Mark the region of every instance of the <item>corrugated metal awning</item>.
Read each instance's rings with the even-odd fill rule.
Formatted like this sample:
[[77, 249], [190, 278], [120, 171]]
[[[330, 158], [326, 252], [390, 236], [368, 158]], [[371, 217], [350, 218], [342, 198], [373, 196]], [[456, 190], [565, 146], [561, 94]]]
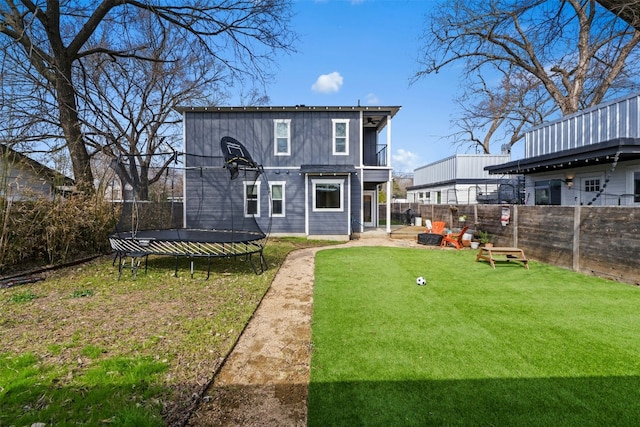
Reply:
[[617, 154], [620, 160], [631, 160], [640, 158], [640, 140], [633, 138], [619, 138], [613, 140], [549, 154], [521, 159], [502, 164], [487, 166], [483, 168], [491, 174], [520, 174], [537, 173], [552, 169], [564, 169], [573, 168], [601, 163], [611, 163]]

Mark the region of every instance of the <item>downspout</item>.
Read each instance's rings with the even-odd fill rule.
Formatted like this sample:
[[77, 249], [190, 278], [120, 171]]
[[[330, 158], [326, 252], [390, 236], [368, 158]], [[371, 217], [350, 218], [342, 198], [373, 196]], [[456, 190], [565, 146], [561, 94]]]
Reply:
[[[183, 112], [182, 124], [183, 132], [183, 150], [182, 150], [185, 155], [183, 156], [184, 162], [183, 176], [182, 183], [183, 189], [182, 196], [183, 224], [183, 228], [188, 228], [187, 225], [187, 181], [186, 177], [187, 173], [187, 162], [188, 156], [186, 155], [187, 151], [187, 144], [186, 140], [187, 136], [186, 125], [186, 112]], [[124, 198], [124, 190], [123, 192], [123, 200]]]
[[[352, 189], [351, 182], [351, 177], [352, 179], [351, 173], [349, 173], [346, 180], [347, 182], [346, 184], [348, 188], [347, 194], [348, 202], [347, 206], [348, 212], [348, 231], [349, 239], [351, 239], [353, 231], [351, 218], [352, 210], [351, 202], [352, 200], [351, 193]], [[362, 208], [360, 210], [362, 213]]]
[[389, 168], [389, 174], [387, 183], [386, 212], [386, 233], [390, 235], [391, 231], [391, 201], [392, 181], [391, 150], [391, 124], [392, 119], [390, 114], [387, 117], [387, 150], [386, 154], [387, 158], [387, 164]]
[[305, 195], [304, 199], [305, 203], [304, 209], [305, 227], [305, 234], [308, 238], [309, 236], [309, 203], [308, 196], [309, 198], [308, 191], [309, 184], [308, 179], [308, 174], [305, 174], [304, 183], [305, 189], [304, 193]]
[[[359, 137], [360, 141], [359, 148], [359, 167], [360, 195], [360, 199], [359, 220], [357, 226], [359, 234], [364, 232], [364, 152], [364, 128], [363, 130], [364, 123], [363, 112], [361, 109], [360, 114], [360, 125], [359, 130], [360, 134]], [[351, 216], [349, 216], [350, 227], [354, 228], [353, 227], [353, 221], [351, 221]], [[377, 209], [377, 203], [376, 206]]]

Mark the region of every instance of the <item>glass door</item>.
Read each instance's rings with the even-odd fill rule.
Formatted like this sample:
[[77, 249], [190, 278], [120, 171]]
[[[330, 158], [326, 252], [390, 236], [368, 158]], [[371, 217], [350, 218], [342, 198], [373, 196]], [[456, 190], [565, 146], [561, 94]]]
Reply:
[[363, 191], [363, 225], [366, 227], [371, 227], [375, 226], [375, 212], [374, 208], [375, 196], [375, 192], [371, 191]]

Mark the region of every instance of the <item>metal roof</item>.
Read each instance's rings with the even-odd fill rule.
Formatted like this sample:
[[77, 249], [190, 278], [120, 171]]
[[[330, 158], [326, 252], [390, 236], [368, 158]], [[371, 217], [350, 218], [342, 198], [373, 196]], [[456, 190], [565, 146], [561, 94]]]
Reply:
[[402, 108], [398, 106], [310, 106], [302, 104], [293, 106], [203, 106], [197, 107], [179, 106], [175, 109], [180, 112], [247, 112], [263, 112], [267, 111], [276, 112], [282, 111], [287, 112], [316, 111], [342, 112], [346, 111], [363, 112], [365, 116], [370, 115], [365, 113], [379, 114], [382, 113], [389, 114], [393, 117]]

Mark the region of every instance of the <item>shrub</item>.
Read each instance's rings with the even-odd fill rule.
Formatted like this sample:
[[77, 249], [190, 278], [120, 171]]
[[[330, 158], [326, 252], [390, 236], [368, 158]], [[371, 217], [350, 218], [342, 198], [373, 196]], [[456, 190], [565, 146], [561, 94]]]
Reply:
[[33, 196], [19, 201], [1, 200], [0, 233], [0, 271], [13, 270], [19, 265], [54, 265], [91, 255], [105, 253], [109, 250], [108, 235], [114, 228], [120, 212], [108, 202], [96, 196], [74, 195], [66, 198], [59, 196], [51, 198]]

